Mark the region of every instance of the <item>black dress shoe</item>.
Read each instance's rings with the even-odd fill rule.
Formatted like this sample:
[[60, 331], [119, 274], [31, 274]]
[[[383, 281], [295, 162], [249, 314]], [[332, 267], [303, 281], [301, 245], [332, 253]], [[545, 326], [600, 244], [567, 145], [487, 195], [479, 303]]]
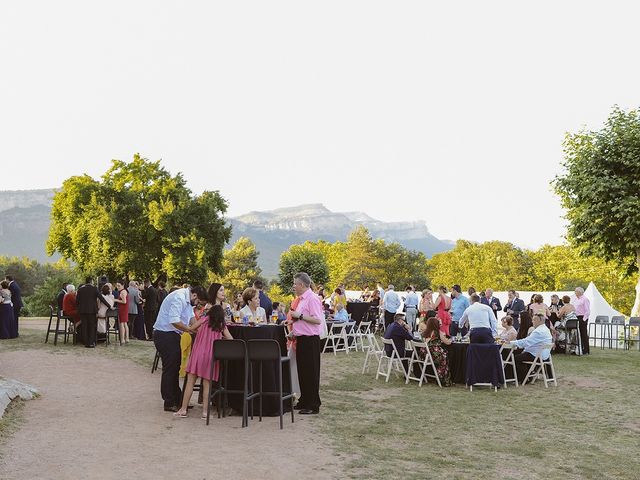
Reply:
[[165, 406], [164, 409], [164, 411], [169, 412], [176, 412], [178, 411], [178, 407], [176, 406]]
[[296, 410], [300, 410], [304, 409], [304, 406], [303, 406], [298, 403], [299, 404], [297, 404], [293, 407], [295, 411]]
[[305, 409], [301, 409], [299, 412], [300, 415], [312, 415], [319, 414], [319, 410]]

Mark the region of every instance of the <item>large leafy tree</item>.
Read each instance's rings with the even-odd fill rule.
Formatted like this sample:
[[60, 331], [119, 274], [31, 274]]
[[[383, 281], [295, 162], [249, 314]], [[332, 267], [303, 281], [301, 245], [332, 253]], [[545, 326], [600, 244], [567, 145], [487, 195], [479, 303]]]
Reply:
[[322, 253], [312, 246], [307, 243], [300, 245], [292, 245], [287, 251], [283, 252], [280, 258], [279, 271], [279, 285], [284, 292], [289, 292], [291, 289], [294, 275], [299, 272], [306, 272], [315, 284], [326, 284], [329, 277], [329, 271], [326, 260]]
[[[602, 129], [595, 131], [584, 130], [577, 133], [567, 133], [564, 143], [564, 173], [554, 179], [553, 186], [567, 212], [566, 217], [569, 222], [567, 239], [578, 248], [581, 254], [595, 256], [618, 263], [630, 275], [639, 270], [640, 262], [640, 110], [632, 110], [627, 112], [615, 107]], [[631, 312], [635, 317], [640, 313], [640, 278], [636, 286], [636, 300]]]
[[252, 284], [255, 279], [260, 277], [261, 273], [261, 269], [258, 265], [258, 259], [259, 253], [254, 243], [246, 237], [240, 237], [231, 248], [224, 251], [222, 264], [223, 270], [223, 275], [215, 275], [210, 278], [213, 280], [222, 283], [228, 291], [227, 298], [230, 300], [235, 293], [241, 292]]
[[63, 257], [75, 261], [83, 272], [95, 274], [105, 273], [111, 276], [130, 275], [138, 277], [165, 274], [174, 282], [202, 283], [206, 278], [209, 271], [220, 272], [222, 267], [222, 249], [232, 234], [223, 217], [228, 205], [218, 192], [206, 192], [198, 196], [193, 196], [181, 174], [173, 176], [161, 166], [159, 161], [151, 162], [136, 154], [130, 163], [113, 159], [111, 168], [98, 181], [86, 175], [68, 178], [55, 196], [52, 209], [52, 222], [47, 243], [47, 253], [60, 252]]

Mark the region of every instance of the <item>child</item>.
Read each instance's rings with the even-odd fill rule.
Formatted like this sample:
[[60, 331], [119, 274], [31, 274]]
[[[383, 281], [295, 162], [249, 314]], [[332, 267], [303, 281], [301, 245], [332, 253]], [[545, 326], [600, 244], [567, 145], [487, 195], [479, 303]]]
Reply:
[[187, 416], [187, 409], [193, 392], [193, 388], [198, 377], [203, 378], [203, 410], [202, 417], [206, 419], [210, 385], [211, 380], [218, 381], [219, 366], [217, 361], [214, 370], [212, 379], [211, 377], [212, 347], [215, 340], [223, 338], [229, 340], [233, 339], [225, 324], [225, 313], [222, 305], [214, 305], [195, 323], [194, 327], [198, 331], [194, 342], [186, 369], [188, 375], [181, 408], [173, 416], [183, 418]]

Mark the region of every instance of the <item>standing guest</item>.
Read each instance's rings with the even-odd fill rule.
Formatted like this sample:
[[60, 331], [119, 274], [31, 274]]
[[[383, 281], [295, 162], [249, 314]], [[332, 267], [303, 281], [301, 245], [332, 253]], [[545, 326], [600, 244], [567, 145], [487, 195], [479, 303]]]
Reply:
[[229, 304], [225, 302], [226, 297], [225, 294], [225, 288], [222, 284], [213, 282], [210, 286], [208, 290], [208, 296], [209, 300], [212, 305], [220, 305], [224, 311], [225, 317], [225, 321], [228, 322], [232, 321], [232, 316], [233, 316], [231, 308]]
[[362, 293], [360, 299], [364, 302], [368, 302], [370, 298], [371, 294], [371, 292], [369, 289], [368, 285], [365, 285]]
[[381, 284], [381, 283], [378, 282], [376, 285], [376, 289], [378, 292], [379, 296], [381, 300], [383, 299], [386, 292], [385, 291]]
[[[405, 349], [405, 340], [413, 340], [409, 325], [405, 322], [403, 314], [396, 314], [394, 317], [394, 321], [385, 329], [384, 338], [392, 341], [397, 351], [399, 356], [402, 361], [404, 370], [406, 371], [408, 366]], [[386, 357], [391, 357], [393, 352], [393, 346], [384, 344]]]
[[[128, 327], [132, 338], [136, 338], [135, 322], [137, 318], [138, 314], [138, 306], [141, 301], [140, 293], [137, 287], [137, 282], [131, 280], [127, 289], [128, 295], [128, 306], [129, 310], [128, 315], [129, 323]], [[143, 336], [142, 340], [145, 338]]]
[[9, 289], [9, 281], [3, 280], [0, 284], [0, 339], [10, 339], [16, 337], [15, 326], [15, 319], [11, 299], [11, 293]]
[[86, 348], [95, 348], [97, 337], [97, 323], [98, 301], [108, 306], [110, 306], [97, 288], [93, 283], [93, 278], [89, 276], [85, 278], [85, 283], [78, 288], [76, 295], [76, 302], [81, 323], [81, 327], [84, 343]]
[[167, 295], [160, 307], [154, 328], [153, 339], [162, 361], [161, 395], [163, 399], [165, 411], [177, 411], [182, 396], [179, 386], [179, 374], [181, 358], [180, 337], [182, 332], [194, 333], [190, 325], [194, 318], [193, 307], [206, 305], [208, 299], [206, 290], [200, 286], [195, 286], [175, 290]]
[[120, 343], [121, 347], [130, 342], [128, 320], [129, 304], [129, 297], [127, 289], [124, 288], [125, 282], [124, 280], [118, 280], [116, 283], [116, 287], [117, 293], [113, 301], [117, 304], [119, 328]]
[[436, 307], [437, 315], [441, 322], [440, 327], [441, 331], [447, 335], [450, 333], [451, 316], [449, 312], [451, 305], [451, 298], [447, 294], [447, 288], [444, 286], [440, 286], [438, 289], [438, 295], [435, 300], [434, 305]]
[[104, 283], [100, 289], [100, 292], [105, 300], [106, 300], [107, 304], [102, 303], [99, 299], [96, 300], [97, 306], [97, 333], [107, 333], [107, 312], [114, 308], [115, 300], [111, 290], [111, 285], [108, 283]]
[[529, 311], [532, 304], [533, 305], [535, 302], [535, 298], [536, 294], [532, 294], [530, 301], [527, 305], [526, 308], [527, 311]]
[[556, 322], [559, 321], [559, 312], [563, 305], [563, 303], [559, 296], [554, 293], [551, 297], [551, 302], [549, 306], [549, 316], [547, 326], [551, 331], [551, 327], [555, 326]]
[[506, 342], [511, 342], [517, 340], [517, 332], [513, 325], [513, 318], [510, 316], [506, 316], [502, 318], [501, 322], [503, 330], [500, 336], [501, 341]]
[[427, 318], [427, 313], [430, 311], [434, 311], [435, 307], [433, 303], [433, 293], [431, 288], [426, 288], [422, 293], [418, 308], [419, 312], [421, 318]]
[[[588, 329], [587, 327], [590, 314], [590, 301], [584, 294], [584, 289], [578, 286], [575, 290], [575, 300], [572, 302], [575, 308], [576, 314], [579, 321], [579, 327], [582, 350], [582, 354], [590, 354], [589, 344]], [[14, 303], [14, 309], [15, 307], [15, 301]]]
[[518, 334], [517, 339], [522, 339], [527, 337], [534, 329], [532, 321], [532, 317], [529, 310], [522, 312], [520, 316], [521, 324], [520, 322], [520, 327], [518, 330]]
[[286, 308], [285, 304], [280, 302], [274, 302], [273, 305], [274, 312], [277, 312], [278, 317], [277, 319], [277, 323], [278, 325], [285, 321], [287, 317], [286, 314], [285, 308]]
[[514, 290], [508, 290], [508, 300], [504, 308], [504, 312], [513, 319], [513, 326], [515, 330], [519, 330], [520, 324], [520, 313], [526, 309], [524, 301], [519, 298], [517, 292]]
[[532, 316], [541, 314], [545, 317], [545, 321], [550, 315], [549, 307], [544, 303], [542, 295], [536, 293], [533, 297], [533, 303], [529, 305], [528, 309]]
[[481, 297], [482, 303], [489, 306], [493, 311], [497, 320], [497, 311], [502, 309], [502, 307], [499, 299], [493, 296], [493, 290], [489, 288], [485, 290], [485, 296]]
[[319, 394], [320, 378], [320, 336], [324, 314], [319, 297], [310, 290], [311, 280], [308, 274], [301, 272], [295, 275], [293, 285], [294, 291], [299, 300], [295, 309], [290, 311], [292, 327], [292, 332], [296, 342], [296, 361], [301, 394], [300, 398], [295, 408], [300, 410], [300, 414], [318, 414], [321, 403]]
[[[186, 417], [194, 386], [198, 377], [202, 378], [202, 399], [208, 399], [211, 381], [218, 381], [219, 375], [219, 361], [215, 361], [213, 376], [211, 376], [211, 368], [213, 348], [213, 342], [223, 338], [229, 341], [233, 339], [226, 326], [224, 308], [219, 304], [214, 304], [215, 300], [210, 298], [210, 309], [205, 309], [204, 314], [192, 327], [197, 333], [186, 368], [187, 380], [180, 410], [173, 414], [177, 417]], [[206, 418], [209, 403], [205, 401], [203, 405], [202, 418]]]
[[266, 317], [270, 318], [273, 312], [273, 306], [272, 301], [264, 292], [264, 285], [262, 281], [258, 279], [253, 282], [253, 288], [259, 291], [260, 306], [264, 309]]
[[265, 310], [260, 305], [259, 293], [255, 288], [249, 287], [243, 291], [242, 297], [244, 302], [246, 305], [240, 311], [240, 318], [248, 317], [249, 321], [257, 324], [260, 323], [266, 323], [267, 319]]
[[552, 343], [552, 337], [550, 332], [545, 323], [544, 315], [536, 314], [533, 319], [533, 324], [534, 330], [528, 337], [511, 342], [517, 347], [523, 349], [523, 352], [515, 355], [515, 359], [518, 381], [523, 384], [530, 365], [523, 362], [531, 362], [540, 351], [542, 360], [547, 360], [550, 355], [550, 349], [543, 348], [543, 346]]
[[394, 318], [401, 304], [400, 299], [398, 295], [394, 290], [394, 285], [389, 284], [387, 291], [384, 296], [383, 301], [384, 316], [385, 330], [394, 322]]
[[406, 286], [406, 296], [404, 301], [405, 309], [405, 320], [410, 327], [412, 331], [416, 329], [416, 319], [418, 311], [419, 298], [415, 291], [414, 287], [411, 285]]
[[66, 288], [69, 283], [65, 281], [62, 285], [62, 289], [58, 292], [56, 299], [57, 308], [59, 315], [62, 315], [63, 307], [63, 303], [64, 297], [67, 293]]
[[81, 323], [79, 314], [78, 313], [76, 295], [75, 286], [72, 284], [68, 284], [66, 288], [66, 292], [67, 292], [63, 298], [62, 308], [62, 312], [64, 316], [68, 317], [71, 321], [76, 332], [80, 333], [78, 329]]
[[153, 328], [156, 319], [159, 300], [158, 291], [151, 283], [149, 279], [144, 279], [144, 288], [142, 292], [142, 296], [144, 307], [144, 313], [146, 336], [146, 340], [152, 340]]
[[[421, 335], [428, 347], [435, 365], [438, 376], [442, 386], [447, 387], [451, 386], [451, 381], [448, 363], [448, 357], [447, 352], [442, 345], [451, 345], [452, 341], [441, 331], [438, 319], [435, 317], [431, 317], [421, 322]], [[426, 356], [426, 349], [421, 347], [418, 354], [423, 361]]]
[[337, 287], [332, 294], [330, 298], [330, 302], [331, 310], [336, 311], [336, 306], [339, 304], [346, 306], [347, 301], [346, 297], [345, 292], [341, 287]]
[[157, 290], [158, 296], [158, 308], [159, 310], [161, 304], [168, 294], [167, 290], [166, 289], [166, 285], [164, 281], [159, 281]]
[[460, 323], [464, 327], [468, 322], [471, 343], [494, 343], [497, 332], [496, 319], [492, 309], [487, 304], [482, 304], [479, 296], [475, 294], [470, 297], [471, 305], [466, 309], [461, 318]]
[[468, 295], [469, 299], [473, 294], [476, 294], [476, 289], [473, 287], [469, 287], [468, 290]]
[[373, 307], [379, 307], [381, 299], [379, 291], [376, 289], [371, 292], [370, 298], [369, 296], [369, 301]]
[[451, 313], [452, 319], [450, 327], [450, 336], [455, 337], [459, 332], [461, 336], [466, 336], [467, 331], [466, 327], [460, 326], [460, 321], [464, 312], [469, 306], [469, 300], [462, 294], [460, 285], [457, 284], [452, 286], [451, 293], [452, 300], [451, 301]]
[[14, 277], [10, 275], [6, 275], [5, 280], [9, 283], [8, 288], [11, 293], [11, 301], [13, 306], [13, 310], [15, 321], [15, 327], [16, 337], [20, 336], [19, 335], [19, 317], [21, 310], [24, 306], [22, 301], [20, 285], [15, 281]]

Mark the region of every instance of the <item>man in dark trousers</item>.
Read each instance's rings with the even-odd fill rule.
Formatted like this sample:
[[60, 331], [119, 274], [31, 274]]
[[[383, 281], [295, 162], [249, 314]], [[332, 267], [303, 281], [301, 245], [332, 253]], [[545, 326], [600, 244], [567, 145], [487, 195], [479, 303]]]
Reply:
[[14, 315], [15, 321], [15, 331], [19, 337], [19, 328], [18, 321], [20, 312], [23, 306], [23, 303], [21, 297], [21, 290], [19, 286], [11, 275], [6, 275], [5, 278], [9, 283], [9, 289], [11, 293], [11, 299], [13, 306]]
[[144, 315], [147, 340], [152, 340], [153, 336], [153, 326], [156, 320], [158, 308], [158, 291], [151, 283], [149, 279], [144, 279], [144, 290], [141, 292], [144, 303]]
[[508, 315], [512, 317], [513, 321], [513, 327], [517, 330], [519, 330], [520, 324], [520, 313], [526, 310], [526, 307], [523, 300], [519, 298], [515, 290], [508, 290], [508, 301], [504, 308], [504, 312]]
[[97, 288], [93, 283], [92, 277], [86, 277], [85, 283], [78, 288], [76, 296], [76, 303], [78, 307], [78, 313], [81, 321], [82, 337], [86, 348], [94, 348], [96, 344], [97, 326], [97, 310], [98, 312], [97, 299], [110, 308], [113, 308], [104, 298]]
[[62, 289], [61, 290], [58, 294], [56, 298], [57, 306], [59, 315], [62, 315], [63, 307], [63, 303], [64, 297], [67, 293], [66, 288], [68, 284], [68, 282], [64, 282], [62, 285]]
[[489, 306], [493, 311], [495, 317], [497, 320], [497, 311], [502, 310], [502, 307], [499, 299], [493, 296], [493, 289], [486, 289], [485, 296], [481, 296], [481, 303]]

